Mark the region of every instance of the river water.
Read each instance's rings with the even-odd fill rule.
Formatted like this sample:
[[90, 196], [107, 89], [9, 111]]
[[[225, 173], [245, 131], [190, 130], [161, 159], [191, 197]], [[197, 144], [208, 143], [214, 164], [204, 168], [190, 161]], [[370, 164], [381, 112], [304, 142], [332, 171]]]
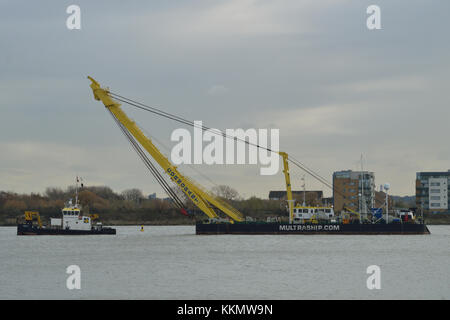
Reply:
[[[450, 299], [450, 226], [430, 226], [431, 235], [400, 236], [396, 235], [377, 236], [345, 235], [195, 235], [195, 226], [146, 226], [144, 232], [140, 232], [138, 226], [117, 227], [117, 236], [16, 236], [14, 227], [0, 227], [0, 299], [7, 299]], [[81, 289], [68, 290], [66, 286], [67, 275], [66, 268], [70, 265], [79, 265], [81, 272]], [[381, 271], [381, 289], [368, 290], [366, 283], [369, 276], [366, 272], [369, 265], [378, 265]]]

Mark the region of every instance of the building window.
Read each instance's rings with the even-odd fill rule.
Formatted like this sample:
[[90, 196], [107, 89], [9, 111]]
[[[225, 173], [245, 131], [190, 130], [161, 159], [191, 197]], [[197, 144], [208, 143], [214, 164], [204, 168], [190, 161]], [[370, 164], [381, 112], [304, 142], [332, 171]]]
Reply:
[[430, 193], [440, 193], [440, 189], [430, 189]]
[[441, 200], [440, 197], [441, 196], [431, 196], [430, 199], [433, 200]]
[[432, 203], [431, 202], [430, 207], [440, 207], [440, 203]]
[[438, 182], [432, 182], [431, 181], [430, 186], [440, 186], [440, 183]]

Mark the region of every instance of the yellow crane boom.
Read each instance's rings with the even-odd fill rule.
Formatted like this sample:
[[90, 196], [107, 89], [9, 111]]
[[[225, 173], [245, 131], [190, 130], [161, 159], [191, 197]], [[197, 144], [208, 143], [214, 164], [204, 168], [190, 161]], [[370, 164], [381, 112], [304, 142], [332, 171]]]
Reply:
[[133, 120], [130, 119], [121, 108], [121, 105], [110, 96], [108, 89], [101, 88], [100, 84], [91, 77], [87, 77], [91, 80], [91, 87], [95, 99], [101, 101], [104, 105], [123, 126], [152, 157], [170, 178], [194, 204], [210, 218], [218, 218], [218, 214], [214, 211], [213, 206], [217, 208], [236, 221], [244, 221], [244, 215], [227, 203], [209, 193], [191, 180], [180, 173], [177, 169], [159, 150], [147, 136], [146, 136]]
[[288, 156], [288, 154], [284, 152], [279, 152], [279, 155], [282, 157], [283, 161], [283, 172], [285, 176], [286, 189], [287, 193], [287, 197], [289, 216], [289, 220], [292, 224], [293, 218], [293, 213], [294, 201], [293, 199], [291, 186], [289, 169]]

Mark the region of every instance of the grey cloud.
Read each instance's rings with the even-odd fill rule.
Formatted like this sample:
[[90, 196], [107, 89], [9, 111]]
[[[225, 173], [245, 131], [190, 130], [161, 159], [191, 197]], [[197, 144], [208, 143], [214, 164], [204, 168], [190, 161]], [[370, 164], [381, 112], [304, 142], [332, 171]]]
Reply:
[[[368, 31], [365, 27], [365, 9], [372, 1], [138, 1], [131, 4], [118, 1], [77, 1], [82, 10], [82, 31], [70, 31], [65, 28], [65, 7], [72, 3], [48, 1], [31, 2], [5, 1], [0, 6], [0, 36], [3, 45], [0, 57], [0, 144], [10, 146], [0, 156], [0, 189], [22, 191], [42, 191], [46, 186], [70, 183], [77, 171], [86, 171], [88, 181], [108, 184], [119, 190], [136, 186], [149, 193], [159, 189], [151, 177], [142, 175], [143, 168], [99, 102], [93, 100], [86, 76], [90, 74], [103, 84], [120, 93], [193, 120], [203, 120], [206, 125], [223, 129], [242, 127], [280, 127], [282, 148], [327, 177], [335, 170], [350, 168], [363, 152], [367, 160], [367, 169], [375, 171], [378, 183], [390, 180], [394, 194], [414, 194], [415, 170], [448, 170], [450, 150], [443, 147], [448, 136], [449, 102], [446, 85], [450, 66], [448, 60], [450, 45], [446, 39], [450, 12], [450, 4], [443, 1], [380, 1], [376, 4], [382, 8], [382, 31]], [[265, 197], [269, 189], [283, 188], [282, 176], [257, 177], [257, 167], [201, 167], [215, 182], [230, 184], [249, 197], [252, 192]], [[127, 108], [128, 112], [149, 132], [170, 148], [169, 133], [179, 125]], [[22, 151], [37, 149], [36, 159], [20, 157]], [[226, 94], [210, 94], [214, 86], [226, 88]], [[325, 188], [310, 180], [310, 188]], [[194, 177], [207, 184], [202, 177], [190, 172]], [[68, 148], [74, 156], [66, 156]]]

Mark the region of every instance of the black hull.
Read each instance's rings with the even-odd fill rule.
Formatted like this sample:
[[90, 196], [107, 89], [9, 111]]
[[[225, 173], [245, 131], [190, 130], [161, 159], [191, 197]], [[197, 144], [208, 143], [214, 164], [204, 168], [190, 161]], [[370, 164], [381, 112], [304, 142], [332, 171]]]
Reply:
[[81, 230], [59, 229], [53, 229], [41, 228], [36, 226], [32, 226], [27, 224], [19, 224], [17, 227], [17, 235], [116, 235], [116, 229], [105, 227], [95, 230]]
[[399, 234], [403, 235], [430, 234], [430, 232], [425, 224], [335, 224], [306, 224], [260, 223], [216, 223], [200, 223], [196, 225], [196, 234], [200, 235], [213, 234], [310, 234], [331, 234], [336, 235], [340, 234], [357, 235], [383, 235]]

